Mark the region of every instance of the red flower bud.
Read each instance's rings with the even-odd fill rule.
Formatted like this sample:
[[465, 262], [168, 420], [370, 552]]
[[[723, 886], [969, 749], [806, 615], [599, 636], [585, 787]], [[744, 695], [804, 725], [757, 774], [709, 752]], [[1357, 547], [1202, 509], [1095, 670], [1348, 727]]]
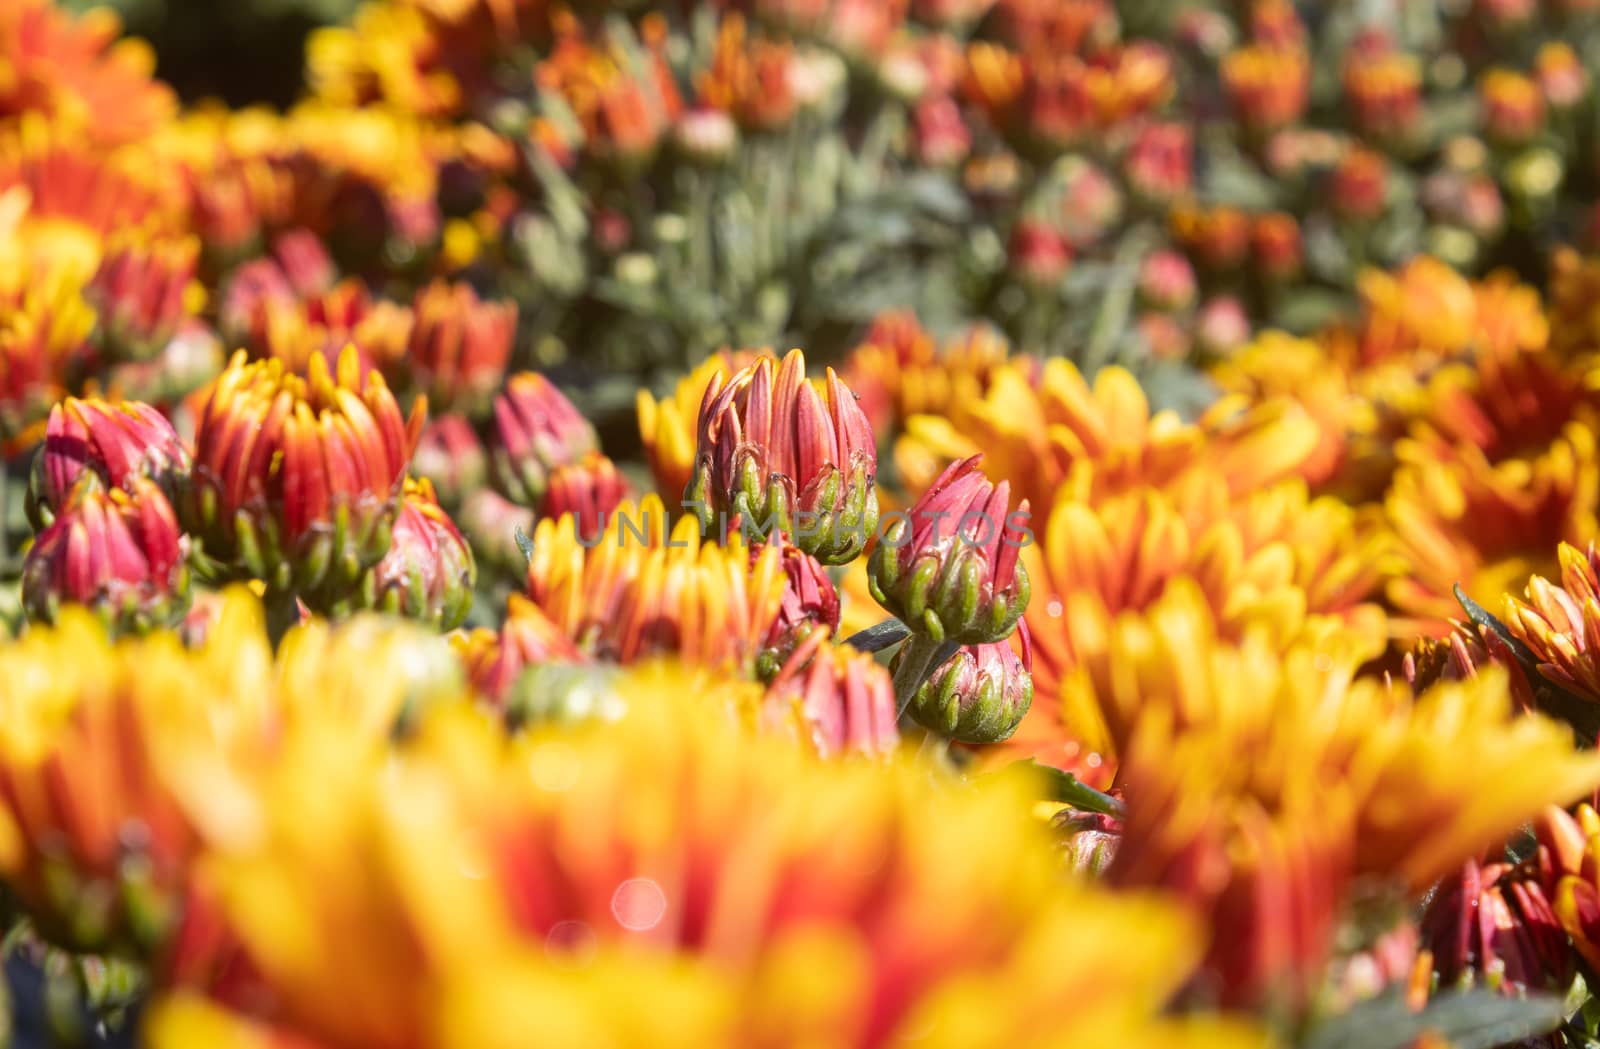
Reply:
[[430, 480], [444, 505], [453, 507], [482, 486], [487, 473], [487, 455], [476, 433], [468, 421], [460, 415], [444, 415], [430, 420], [422, 433], [410, 466], [415, 474]]
[[909, 715], [921, 726], [957, 742], [975, 744], [999, 743], [1011, 737], [1032, 703], [1033, 689], [1031, 674], [1031, 650], [1025, 622], [1017, 629], [1021, 640], [1021, 657], [1005, 641], [963, 647], [942, 664], [917, 688], [908, 708]]
[[1013, 511], [1009, 505], [1009, 482], [993, 485], [979, 468], [981, 455], [950, 464], [907, 514], [898, 514], [875, 549], [869, 564], [869, 586], [876, 601], [908, 626], [934, 640], [976, 645], [1002, 641], [1011, 634], [1028, 601], [1031, 589], [1026, 569], [1017, 561], [1021, 546], [1028, 541], [1028, 501]]
[[569, 514], [575, 516], [578, 535], [586, 541], [598, 536], [612, 511], [623, 501], [631, 497], [630, 486], [610, 459], [598, 451], [589, 451], [576, 462], [557, 467], [550, 475], [547, 489], [539, 508], [539, 517], [558, 517]]
[[309, 298], [323, 294], [332, 289], [338, 278], [336, 266], [324, 247], [321, 239], [307, 229], [293, 229], [280, 234], [273, 243], [273, 255], [287, 284], [297, 296]]
[[359, 587], [337, 595], [323, 606], [334, 614], [347, 614], [356, 604], [428, 623], [445, 631], [460, 625], [470, 608], [476, 579], [476, 568], [471, 550], [454, 523], [439, 505], [427, 479], [406, 479], [400, 507], [394, 522], [389, 549], [365, 576]]
[[1194, 304], [1197, 288], [1196, 277], [1192, 266], [1182, 254], [1171, 250], [1157, 250], [1146, 256], [1140, 266], [1138, 289], [1141, 300], [1151, 308], [1168, 311], [1184, 311]]
[[483, 410], [501, 384], [512, 351], [517, 321], [517, 307], [509, 302], [483, 302], [469, 285], [434, 282], [419, 292], [412, 305], [414, 319], [405, 356], [392, 362], [395, 386], [406, 382], [440, 411], [458, 411], [475, 416]]
[[[841, 613], [841, 603], [838, 591], [824, 566], [777, 533], [767, 545], [777, 547], [786, 582], [780, 602], [778, 615], [766, 637], [759, 667], [764, 676], [769, 676], [785, 664], [797, 647], [819, 630], [831, 635], [838, 629]], [[760, 558], [765, 546], [752, 546], [750, 555], [752, 566]]]
[[152, 478], [164, 491], [173, 492], [177, 482], [191, 467], [191, 455], [168, 420], [152, 406], [138, 402], [110, 403], [96, 399], [83, 400], [71, 396], [51, 409], [44, 441], [34, 461], [27, 501], [28, 517], [37, 530], [49, 524], [80, 482], [106, 488], [126, 488], [138, 477]]
[[877, 527], [876, 450], [870, 424], [853, 396], [830, 367], [822, 391], [806, 380], [804, 356], [794, 349], [779, 363], [763, 356], [727, 380], [718, 374], [708, 387], [698, 415], [696, 469], [683, 501], [698, 516], [704, 533], [739, 518], [743, 527], [763, 536], [780, 529], [802, 549], [828, 564], [844, 564], [858, 556]]
[[825, 633], [818, 631], [797, 649], [769, 687], [767, 701], [770, 716], [776, 718], [795, 710], [810, 729], [815, 747], [824, 757], [850, 752], [872, 755], [890, 754], [898, 743], [895, 694], [888, 671], [868, 654], [843, 645], [828, 644]]
[[98, 310], [100, 337], [113, 357], [125, 360], [145, 360], [161, 350], [191, 314], [190, 291], [195, 284], [199, 245], [193, 238], [157, 240], [137, 238], [119, 243], [107, 251], [86, 291], [86, 297]]
[[22, 572], [22, 598], [30, 619], [53, 623], [60, 606], [67, 603], [89, 606], [115, 628], [142, 632], [154, 627], [172, 625], [181, 619], [188, 605], [189, 581], [186, 563], [188, 539], [180, 530], [170, 503], [153, 481], [136, 476], [127, 487], [102, 490], [81, 487], [52, 524], [39, 534], [25, 557]]
[[491, 480], [512, 501], [531, 508], [539, 506], [554, 468], [575, 462], [598, 445], [594, 429], [571, 402], [543, 374], [524, 371], [512, 376], [494, 403], [494, 425], [490, 442]]

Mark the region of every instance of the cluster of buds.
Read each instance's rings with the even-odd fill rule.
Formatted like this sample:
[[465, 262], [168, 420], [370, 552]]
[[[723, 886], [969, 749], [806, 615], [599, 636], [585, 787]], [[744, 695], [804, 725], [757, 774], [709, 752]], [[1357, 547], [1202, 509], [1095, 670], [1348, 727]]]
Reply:
[[822, 391], [807, 380], [803, 353], [794, 349], [780, 362], [763, 356], [730, 378], [716, 376], [708, 387], [699, 412], [695, 473], [683, 497], [684, 506], [697, 516], [705, 534], [724, 534], [734, 526], [764, 537], [781, 530], [801, 549], [826, 564], [844, 564], [859, 556], [877, 529], [876, 449], [871, 426], [854, 397], [830, 367]]

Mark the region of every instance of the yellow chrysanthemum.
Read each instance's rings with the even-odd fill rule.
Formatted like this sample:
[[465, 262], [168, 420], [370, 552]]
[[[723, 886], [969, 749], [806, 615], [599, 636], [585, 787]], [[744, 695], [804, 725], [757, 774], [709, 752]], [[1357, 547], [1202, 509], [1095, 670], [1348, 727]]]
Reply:
[[[1124, 885], [1164, 886], [1185, 896], [1213, 922], [1212, 965], [1227, 1001], [1303, 1000], [1319, 980], [1349, 883], [1357, 876], [1385, 879], [1416, 892], [1497, 841], [1548, 803], [1566, 803], [1600, 784], [1600, 756], [1574, 750], [1566, 724], [1516, 711], [1504, 670], [1489, 667], [1466, 681], [1440, 684], [1414, 698], [1404, 687], [1350, 677], [1349, 664], [1316, 645], [1277, 658], [1267, 646], [1249, 638], [1243, 646], [1197, 650], [1163, 644], [1123, 646], [1121, 674], [1144, 683], [1143, 710], [1120, 766], [1130, 812], [1111, 880]], [[1163, 631], [1167, 638], [1190, 636], [1207, 628], [1198, 610]]]
[[60, 939], [91, 950], [117, 944], [148, 950], [162, 938], [205, 830], [227, 820], [228, 792], [216, 789], [230, 753], [263, 745], [270, 718], [270, 656], [259, 604], [243, 590], [230, 593], [204, 647], [187, 652], [170, 632], [113, 644], [89, 612], [65, 608], [55, 628], [33, 628], [23, 640], [0, 646], [0, 708], [0, 873], [42, 927]]
[[1458, 582], [1474, 600], [1494, 606], [1522, 580], [1535, 573], [1554, 574], [1553, 553], [1561, 542], [1588, 542], [1597, 532], [1596, 504], [1600, 497], [1600, 463], [1593, 431], [1581, 423], [1567, 423], [1559, 436], [1534, 458], [1493, 463], [1458, 446], [1454, 458], [1440, 460], [1422, 441], [1404, 441], [1398, 449], [1402, 464], [1385, 499], [1385, 509], [1407, 573], [1389, 583], [1387, 596], [1417, 632], [1436, 632], [1459, 613], [1452, 591]]
[[[822, 764], [784, 742], [749, 735], [730, 720], [683, 716], [684, 686], [665, 681], [634, 696], [621, 722], [531, 733], [510, 743], [479, 718], [445, 714], [425, 724], [415, 744], [381, 763], [353, 764], [332, 745], [301, 749], [263, 784], [261, 839], [215, 857], [206, 869], [224, 921], [253, 961], [260, 979], [218, 994], [263, 1037], [326, 1047], [639, 1044], [880, 1046], [914, 1034], [933, 1045], [1261, 1045], [1242, 1025], [1160, 1016], [1197, 956], [1192, 927], [1167, 904], [1062, 882], [1043, 828], [1025, 815], [1023, 784], [1005, 777], [977, 789], [941, 779], [916, 762]], [[161, 1049], [236, 1031], [221, 1005], [206, 1006], [193, 989], [158, 1002], [148, 1036]]]
[[769, 544], [753, 562], [748, 548], [736, 534], [724, 545], [702, 539], [696, 518], [685, 516], [673, 524], [661, 499], [650, 495], [637, 503], [625, 501], [610, 515], [600, 536], [580, 542], [574, 516], [542, 520], [535, 531], [528, 573], [528, 596], [569, 638], [594, 655], [625, 663], [653, 654], [675, 654], [694, 664], [749, 667], [777, 617], [785, 579], [776, 547]]
[[1035, 705], [1017, 735], [1018, 743], [1056, 761], [1058, 745], [1104, 753], [1125, 746], [1145, 701], [1145, 684], [1126, 660], [1145, 650], [1186, 650], [1198, 659], [1216, 643], [1235, 643], [1255, 631], [1265, 631], [1275, 652], [1310, 636], [1347, 646], [1353, 656], [1375, 656], [1387, 639], [1386, 619], [1375, 601], [1385, 576], [1394, 570], [1386, 536], [1373, 517], [1327, 497], [1312, 499], [1302, 481], [1289, 480], [1237, 499], [1221, 474], [1196, 473], [1177, 491], [1140, 490], [1085, 502], [1064, 491], [1054, 504], [1037, 542], [1022, 551], [1036, 592], [1027, 614], [1034, 654]]
[[[935, 426], [925, 429], [914, 416], [901, 443], [918, 441], [925, 432], [947, 441], [963, 455], [983, 454], [988, 472], [1009, 479], [1014, 491], [1036, 505], [1050, 505], [1065, 482], [1086, 496], [1088, 483], [1100, 491], [1125, 491], [1144, 485], [1167, 487], [1199, 464], [1222, 473], [1235, 492], [1248, 492], [1295, 473], [1315, 450], [1318, 437], [1316, 422], [1299, 406], [1285, 400], [1248, 405], [1243, 399], [1223, 398], [1192, 425], [1170, 411], [1153, 413], [1136, 377], [1118, 366], [1101, 369], [1091, 385], [1073, 363], [1061, 358], [1048, 359], [1041, 368], [1030, 358], [1015, 358], [994, 371], [986, 397], [970, 408], [970, 423], [955, 434]], [[940, 455], [922, 456], [896, 447], [904, 485], [912, 492], [933, 479], [912, 477], [907, 468]]]

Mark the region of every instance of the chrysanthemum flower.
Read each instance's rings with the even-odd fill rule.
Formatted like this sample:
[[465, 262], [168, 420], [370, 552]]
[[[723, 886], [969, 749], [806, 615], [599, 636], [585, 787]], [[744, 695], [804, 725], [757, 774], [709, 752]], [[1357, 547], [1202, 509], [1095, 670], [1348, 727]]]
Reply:
[[1484, 127], [1490, 138], [1507, 146], [1524, 145], [1542, 130], [1545, 119], [1545, 100], [1538, 84], [1530, 77], [1508, 69], [1496, 68], [1488, 71], [1479, 83], [1479, 99]]
[[177, 104], [170, 89], [152, 78], [155, 55], [145, 42], [121, 38], [121, 22], [110, 9], [96, 9], [77, 16], [44, 0], [17, 0], [0, 13], [0, 53], [8, 71], [0, 84], [0, 118], [31, 112], [90, 133], [103, 142], [113, 144], [135, 140], [150, 132], [174, 113]]
[[114, 358], [142, 360], [158, 354], [199, 311], [206, 294], [196, 278], [200, 242], [194, 238], [134, 238], [113, 238], [107, 245], [99, 266], [85, 293], [98, 312], [98, 338]]
[[[1260, 1044], [1246, 1028], [1214, 1019], [1161, 1016], [1166, 1001], [1187, 979], [1198, 948], [1190, 923], [1167, 904], [1062, 881], [1043, 827], [1024, 815], [1020, 791], [948, 785], [914, 763], [822, 765], [787, 741], [753, 738], [721, 719], [688, 718], [660, 693], [692, 687], [667, 678], [635, 695], [621, 723], [534, 731], [509, 746], [481, 721], [441, 720], [380, 776], [330, 747], [304, 753], [264, 786], [261, 835], [216, 857], [208, 870], [224, 924], [236, 935], [260, 976], [201, 1007], [196, 989], [157, 1005], [152, 1045], [179, 1045], [183, 1034], [228, 1032], [227, 1017], [310, 1045], [371, 1047], [659, 1042], [675, 1045], [889, 1045], [914, 1032], [934, 1046], [1179, 1043], [1212, 1049]], [[606, 989], [603, 1001], [549, 987], [566, 966], [585, 966], [572, 991]], [[637, 783], [655, 784], [643, 806]]]
[[926, 729], [957, 742], [979, 744], [998, 743], [1010, 738], [1030, 708], [1033, 696], [1031, 650], [1028, 627], [1024, 621], [1018, 625], [1016, 650], [1007, 642], [965, 646], [933, 670], [916, 691], [906, 709], [910, 717]]
[[1344, 98], [1352, 110], [1357, 126], [1365, 133], [1383, 140], [1398, 141], [1408, 138], [1417, 128], [1422, 115], [1421, 94], [1421, 63], [1415, 55], [1396, 50], [1388, 40], [1370, 38], [1350, 51], [1344, 62], [1342, 80]]
[[[1091, 385], [1074, 364], [1058, 357], [1039, 362], [1018, 356], [994, 371], [984, 400], [967, 408], [960, 431], [941, 427], [929, 417], [914, 418], [896, 449], [896, 466], [915, 465], [914, 446], [941, 437], [931, 457], [941, 470], [950, 460], [982, 453], [992, 474], [1007, 479], [1015, 492], [1037, 506], [1053, 505], [1062, 486], [1070, 482], [1078, 493], [1124, 491], [1144, 485], [1167, 487], [1195, 469], [1221, 472], [1234, 493], [1243, 494], [1295, 474], [1316, 449], [1317, 425], [1304, 409], [1283, 399], [1268, 399], [1248, 408], [1241, 399], [1223, 398], [1194, 423], [1185, 423], [1173, 411], [1152, 413], [1144, 392], [1131, 372], [1114, 366], [1100, 370]], [[902, 478], [914, 492], [920, 490], [912, 481]], [[934, 478], [928, 473], [920, 483], [924, 486]]]
[[1592, 542], [1586, 550], [1563, 541], [1558, 554], [1560, 568], [1559, 585], [1537, 574], [1528, 581], [1522, 600], [1509, 593], [1504, 598], [1505, 622], [1511, 632], [1529, 648], [1540, 661], [1540, 672], [1569, 690], [1600, 702], [1600, 616], [1600, 562]]
[[599, 536], [581, 543], [573, 517], [541, 520], [532, 538], [533, 554], [527, 570], [528, 595], [580, 648], [606, 659], [627, 663], [652, 654], [676, 654], [689, 663], [751, 667], [778, 613], [785, 580], [777, 549], [772, 547], [752, 564], [744, 543], [735, 535], [723, 546], [702, 538], [695, 518], [685, 516], [672, 525], [663, 502], [650, 495], [637, 502], [620, 503]]
[[[1568, 726], [1514, 710], [1504, 673], [1493, 667], [1469, 680], [1438, 685], [1419, 696], [1372, 679], [1350, 681], [1348, 669], [1327, 669], [1326, 654], [1307, 649], [1282, 660], [1248, 647], [1195, 658], [1153, 648], [1125, 671], [1145, 678], [1162, 665], [1166, 699], [1149, 701], [1121, 765], [1130, 812], [1111, 878], [1126, 885], [1168, 885], [1214, 921], [1212, 960], [1227, 1001], [1303, 1000], [1321, 975], [1334, 922], [1353, 876], [1386, 879], [1415, 893], [1500, 839], [1546, 804], [1582, 796], [1600, 781], [1600, 758], [1573, 750]], [[1179, 719], [1173, 713], [1205, 678], [1221, 702], [1207, 720]], [[1490, 796], [1479, 789], [1486, 776], [1502, 786]]]
[[1006, 361], [1010, 348], [1002, 336], [992, 328], [975, 327], [957, 339], [939, 346], [910, 313], [890, 312], [877, 316], [859, 344], [851, 352], [845, 367], [846, 386], [855, 393], [876, 434], [886, 439], [915, 414], [949, 414], [959, 416], [965, 404], [982, 398], [993, 371]]
[[598, 446], [593, 427], [549, 380], [537, 372], [520, 372], [511, 377], [494, 403], [494, 424], [489, 447], [492, 480], [502, 493], [518, 504], [536, 509], [544, 498], [552, 470], [577, 461]]
[[586, 148], [595, 156], [615, 163], [632, 164], [643, 162], [654, 152], [683, 105], [663, 56], [631, 39], [592, 41], [576, 30], [562, 34], [551, 54], [536, 66], [535, 82], [564, 100], [585, 132]]
[[440, 39], [436, 27], [418, 4], [384, 2], [359, 4], [347, 25], [321, 27], [311, 33], [306, 44], [307, 81], [317, 96], [336, 105], [357, 106], [381, 100], [402, 110], [422, 116], [443, 117], [455, 114], [463, 103], [461, 87], [449, 69], [439, 66]]
[[[1573, 981], [1575, 956], [1551, 901], [1560, 873], [1551, 866], [1548, 847], [1541, 842], [1541, 856], [1526, 864], [1466, 862], [1461, 871], [1444, 879], [1431, 899], [1421, 925], [1443, 987], [1479, 981], [1513, 996], [1538, 991], [1564, 992]], [[1549, 820], [1538, 822], [1541, 839]]]
[[1600, 463], [1593, 432], [1581, 422], [1567, 422], [1556, 438], [1533, 456], [1492, 463], [1473, 445], [1456, 445], [1444, 459], [1416, 440], [1399, 445], [1402, 462], [1385, 499], [1385, 508], [1400, 550], [1406, 556], [1407, 575], [1389, 583], [1389, 599], [1423, 630], [1435, 630], [1458, 611], [1451, 591], [1458, 582], [1476, 601], [1498, 604], [1501, 595], [1535, 572], [1553, 568], [1552, 553], [1561, 542], [1585, 542], [1597, 532], [1596, 501], [1600, 496]]
[[701, 105], [729, 114], [745, 129], [758, 132], [772, 132], [787, 126], [801, 108], [799, 60], [792, 46], [757, 35], [752, 39], [741, 14], [729, 13], [720, 20], [710, 65], [696, 78], [695, 91]]
[[1113, 47], [1090, 63], [1075, 55], [1036, 50], [1018, 54], [995, 42], [977, 42], [969, 48], [965, 94], [986, 112], [997, 127], [1022, 146], [1053, 155], [1085, 142], [1088, 138], [1152, 113], [1170, 97], [1175, 85], [1170, 56], [1154, 42], [1142, 41]]
[[7, 684], [0, 702], [0, 862], [8, 885], [47, 934], [78, 948], [96, 950], [116, 946], [148, 952], [167, 934], [193, 858], [211, 818], [227, 819], [230, 800], [217, 786], [216, 766], [238, 744], [261, 740], [271, 661], [259, 604], [241, 590], [228, 598], [203, 647], [186, 652], [169, 632], [112, 644], [89, 613], [64, 609], [55, 628], [36, 627], [22, 640], [0, 645], [0, 672]]
[[425, 401], [418, 404], [406, 421], [380, 376], [370, 371], [362, 381], [354, 349], [344, 351], [333, 374], [322, 356], [312, 357], [306, 378], [287, 371], [281, 361], [248, 362], [241, 351], [217, 380], [197, 423], [191, 490], [184, 502], [185, 521], [204, 541], [207, 553], [280, 589], [308, 593], [326, 585], [333, 591], [352, 584], [387, 551], [406, 466], [425, 420]]
[[453, 508], [458, 507], [468, 495], [481, 490], [487, 475], [487, 455], [482, 443], [469, 421], [460, 415], [447, 414], [432, 417], [420, 437], [411, 465], [413, 473], [430, 480], [444, 505]]
[[65, 266], [41, 270], [29, 267], [7, 273], [0, 266], [0, 445], [16, 451], [30, 446], [53, 403], [61, 398], [83, 364], [96, 313], [84, 298], [82, 281]]
[[777, 615], [766, 638], [759, 668], [766, 677], [785, 664], [797, 647], [819, 631], [837, 636], [841, 614], [840, 595], [826, 568], [814, 558], [787, 541], [779, 532], [767, 543], [751, 548], [752, 565], [758, 563], [768, 546], [776, 548], [785, 577], [785, 583]]
[[79, 484], [90, 483], [97, 487], [123, 488], [139, 477], [153, 478], [166, 493], [175, 494], [179, 481], [191, 468], [191, 454], [165, 416], [148, 404], [130, 401], [114, 404], [101, 400], [70, 397], [52, 407], [42, 445], [33, 463], [27, 505], [29, 518], [36, 528], [48, 526]]
[[394, 363], [392, 384], [398, 388], [411, 387], [428, 397], [430, 405], [441, 411], [457, 411], [475, 415], [486, 407], [495, 390], [501, 385], [514, 343], [517, 313], [513, 302], [482, 302], [469, 285], [435, 282], [419, 291], [411, 307], [414, 319], [405, 355]]
[[[1287, 480], [1247, 496], [1233, 496], [1222, 477], [1201, 475], [1178, 492], [1141, 490], [1084, 503], [1062, 492], [1034, 544], [1022, 550], [1037, 592], [1027, 614], [1034, 654], [1035, 710], [1018, 731], [1016, 742], [1048, 759], [1062, 739], [1103, 754], [1126, 745], [1152, 683], [1123, 672], [1140, 651], [1186, 649], [1195, 658], [1212, 646], [1238, 644], [1257, 633], [1268, 650], [1281, 651], [1298, 640], [1315, 637], [1330, 647], [1344, 646], [1356, 660], [1378, 654], [1387, 641], [1386, 619], [1376, 603], [1385, 578], [1397, 568], [1379, 520], [1329, 497], [1312, 499], [1302, 483]], [[1213, 702], [1196, 692], [1194, 702]]]
[[38, 534], [24, 559], [22, 570], [22, 600], [31, 620], [55, 622], [62, 604], [85, 605], [122, 630], [140, 631], [175, 623], [187, 611], [189, 578], [186, 562], [189, 540], [181, 533], [172, 507], [159, 487], [145, 477], [134, 477], [125, 488], [100, 489], [78, 488], [60, 509], [53, 523]]
[[1310, 60], [1303, 47], [1289, 47], [1252, 43], [1229, 54], [1223, 61], [1222, 74], [1231, 102], [1242, 121], [1255, 132], [1271, 131], [1294, 123], [1304, 114], [1309, 99], [1310, 78]]
[[737, 515], [746, 527], [763, 536], [778, 528], [823, 563], [846, 563], [859, 555], [877, 528], [876, 447], [868, 421], [853, 396], [830, 367], [824, 384], [807, 381], [803, 353], [794, 349], [780, 363], [764, 356], [728, 379], [714, 376], [698, 414], [695, 474], [683, 497], [707, 535], [726, 529]]
[[498, 632], [482, 628], [469, 633], [452, 635], [452, 643], [474, 689], [482, 696], [497, 704], [504, 705], [509, 692], [523, 670], [529, 666], [548, 663], [581, 663], [586, 659], [569, 637], [536, 605], [520, 594], [511, 594], [509, 598], [505, 616]]

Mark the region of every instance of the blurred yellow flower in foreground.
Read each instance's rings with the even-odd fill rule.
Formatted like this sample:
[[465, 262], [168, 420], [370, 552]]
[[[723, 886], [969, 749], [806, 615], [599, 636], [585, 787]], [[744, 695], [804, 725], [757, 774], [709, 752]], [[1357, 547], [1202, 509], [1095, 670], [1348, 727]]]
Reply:
[[212, 855], [205, 872], [221, 911], [258, 977], [205, 1002], [203, 986], [170, 993], [153, 1008], [147, 1035], [155, 1047], [263, 1044], [339, 1047], [570, 1045], [880, 1046], [910, 1037], [933, 1046], [1074, 1045], [1261, 1046], [1261, 1037], [1227, 1020], [1163, 1016], [1168, 998], [1185, 982], [1200, 946], [1191, 922], [1167, 904], [1062, 880], [1043, 828], [1026, 816], [1027, 785], [1007, 778], [964, 787], [915, 762], [822, 764], [786, 742], [749, 734], [732, 719], [682, 716], [686, 688], [668, 676], [635, 691], [621, 721], [531, 732], [510, 742], [485, 720], [458, 710], [427, 718], [416, 740], [388, 758], [352, 761], [331, 738], [307, 736], [262, 783], [260, 838]]

